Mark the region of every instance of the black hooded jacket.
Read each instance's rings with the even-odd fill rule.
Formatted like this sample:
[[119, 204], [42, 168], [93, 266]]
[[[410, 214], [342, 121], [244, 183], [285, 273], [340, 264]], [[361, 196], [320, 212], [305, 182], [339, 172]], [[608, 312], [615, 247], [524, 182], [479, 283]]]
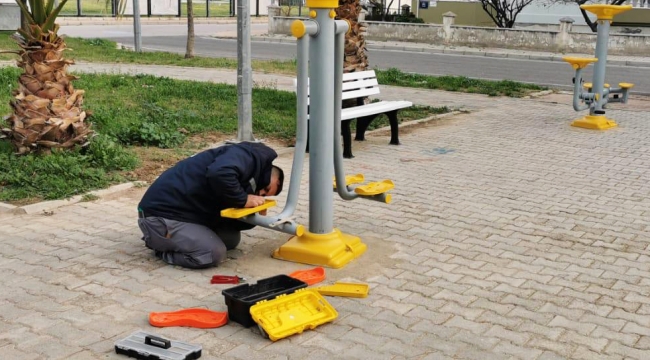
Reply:
[[145, 193], [138, 207], [147, 216], [157, 216], [172, 220], [201, 224], [214, 229], [224, 225], [237, 226], [241, 229], [250, 228], [247, 224], [229, 219], [220, 218], [220, 210], [228, 208], [244, 208], [248, 194], [254, 194], [270, 184], [272, 165], [272, 161], [278, 156], [274, 150], [262, 144], [245, 142], [233, 145], [228, 145], [202, 152], [181, 161], [158, 177]]

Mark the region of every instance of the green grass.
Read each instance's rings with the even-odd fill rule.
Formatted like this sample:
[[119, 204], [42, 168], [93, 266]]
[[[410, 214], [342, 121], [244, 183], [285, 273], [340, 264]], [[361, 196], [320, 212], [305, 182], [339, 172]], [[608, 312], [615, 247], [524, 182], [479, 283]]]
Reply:
[[[230, 7], [228, 3], [224, 4], [210, 3], [209, 10], [209, 17], [226, 17], [230, 16]], [[193, 12], [195, 17], [207, 17], [206, 6], [205, 1], [197, 0], [193, 0]], [[183, 17], [187, 17], [187, 7], [185, 2], [181, 6], [181, 13]], [[253, 6], [250, 11], [253, 16], [255, 13], [255, 7]]]
[[[235, 135], [237, 126], [237, 87], [232, 85], [176, 80], [145, 75], [132, 76], [97, 74], [85, 74], [75, 81], [75, 87], [86, 91], [84, 107], [92, 113], [90, 119], [97, 134], [89, 147], [71, 152], [56, 152], [49, 156], [28, 155], [20, 157], [13, 155], [8, 142], [0, 140], [0, 169], [10, 169], [0, 174], [0, 201], [13, 201], [23, 199], [56, 199], [84, 193], [123, 180], [122, 171], [133, 169], [138, 161], [129, 148], [133, 146], [148, 146], [181, 150], [186, 143], [189, 136], [217, 132]], [[290, 142], [295, 136], [296, 100], [295, 93], [257, 87], [253, 93], [253, 130], [259, 137], [284, 139]], [[11, 92], [16, 86], [20, 70], [15, 68], [0, 68], [0, 114], [10, 114], [9, 103]], [[423, 118], [432, 114], [446, 112], [447, 108], [414, 107], [401, 112], [401, 120], [409, 120]], [[387, 125], [387, 120], [380, 118], [373, 122], [372, 129]]]
[[[138, 64], [147, 64], [168, 65], [192, 67], [237, 69], [237, 59], [196, 57], [191, 59], [185, 59], [184, 55], [164, 52], [149, 52], [137, 53], [129, 50], [117, 49], [115, 42], [103, 39], [66, 38], [66, 43], [68, 48], [67, 57], [78, 61]], [[296, 74], [296, 60], [252, 60], [251, 65], [254, 71], [290, 74]], [[17, 46], [10, 36], [12, 32], [0, 32], [0, 50], [16, 50]], [[18, 58], [12, 54], [0, 54], [0, 60], [12, 60]]]
[[[190, 59], [185, 59], [183, 55], [164, 52], [151, 52], [137, 53], [127, 50], [117, 49], [114, 42], [103, 39], [91, 39], [67, 38], [66, 43], [72, 51], [68, 52], [68, 57], [79, 61], [142, 64], [152, 64], [210, 68], [237, 69], [237, 59], [197, 57]], [[535, 91], [545, 90], [545, 87], [506, 80], [496, 81], [475, 79], [459, 76], [434, 76], [406, 73], [396, 69], [392, 68], [387, 70], [375, 69], [380, 84], [461, 92], [484, 94], [492, 96], [498, 96], [521, 97]], [[251, 65], [253, 70], [263, 72], [296, 75], [296, 60], [253, 60]], [[8, 37], [12, 32], [0, 32], [0, 50], [17, 49], [14, 41]], [[0, 54], [0, 60], [16, 59], [16, 55], [8, 54]]]
[[13, 155], [13, 149], [7, 141], [0, 141], [0, 166], [3, 170], [0, 174], [0, 201], [12, 201], [28, 199], [59, 199], [81, 194], [93, 189], [104, 188], [110, 185], [125, 180], [118, 170], [129, 170], [135, 168], [138, 162], [137, 158], [130, 152], [118, 146], [108, 138], [99, 136], [92, 140], [94, 141], [112, 144], [111, 157], [108, 163], [101, 159], [106, 155], [103, 145], [92, 145], [88, 148], [71, 151], [55, 151], [47, 156], [30, 155], [22, 156]]
[[386, 70], [380, 70], [376, 71], [378, 82], [381, 84], [408, 87], [434, 89], [449, 91], [483, 94], [494, 96], [523, 97], [532, 92], [548, 89], [537, 85], [521, 83], [508, 80], [496, 81], [475, 79], [459, 76], [444, 76], [438, 77], [418, 74], [406, 73], [394, 68]]
[[[105, 0], [81, 0], [81, 11], [82, 15], [95, 16], [111, 16], [112, 13], [110, 3]], [[224, 17], [230, 15], [229, 4], [218, 3], [210, 2], [210, 17]], [[206, 4], [205, 0], [193, 0], [193, 11], [196, 17], [206, 17]], [[76, 0], [69, 0], [65, 5], [61, 14], [62, 16], [77, 15], [77, 4]], [[187, 9], [185, 1], [181, 5], [182, 16], [187, 16]], [[146, 16], [146, 11], [140, 15]], [[146, 3], [146, 0], [142, 0], [141, 3]], [[254, 13], [254, 9], [252, 9], [253, 15]]]

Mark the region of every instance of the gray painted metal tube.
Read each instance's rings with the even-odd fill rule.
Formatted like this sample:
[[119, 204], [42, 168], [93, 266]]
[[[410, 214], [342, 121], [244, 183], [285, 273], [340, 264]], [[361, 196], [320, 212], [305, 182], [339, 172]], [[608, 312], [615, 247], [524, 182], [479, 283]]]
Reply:
[[238, 105], [238, 126], [237, 141], [256, 141], [253, 135], [252, 120], [252, 79], [251, 56], [251, 42], [249, 2], [246, 0], [238, 0], [238, 12], [237, 16], [238, 32], [238, 69], [237, 73]]
[[309, 212], [309, 232], [316, 234], [327, 234], [333, 232], [333, 194], [331, 189], [333, 172], [333, 129], [332, 122], [334, 118], [334, 99], [332, 95], [334, 90], [334, 63], [331, 55], [334, 51], [334, 20], [329, 17], [329, 9], [320, 9], [315, 9], [317, 22], [319, 23], [319, 34], [311, 39], [309, 49], [312, 73], [310, 75], [310, 98], [319, 100], [310, 102], [309, 140], [311, 149], [310, 153]]
[[134, 32], [134, 36], [135, 52], [142, 52], [142, 45], [141, 28], [140, 9], [139, 0], [133, 0], [133, 10]]
[[296, 223], [292, 220], [274, 225], [272, 224], [285, 220], [278, 216], [263, 216], [258, 214], [254, 214], [238, 219], [238, 220], [254, 225], [260, 226], [274, 230], [280, 231], [292, 235], [301, 235], [298, 230], [304, 230], [303, 226]]
[[590, 115], [595, 115], [595, 111], [599, 111], [603, 109], [603, 105], [606, 104], [606, 98], [607, 96], [604, 92], [605, 74], [606, 70], [608, 37], [610, 25], [609, 20], [598, 20], [596, 49], [595, 54], [598, 61], [596, 62], [593, 74], [593, 86], [592, 91], [596, 94], [598, 99], [595, 103], [595, 106], [590, 109]]
[[574, 84], [574, 91], [573, 104], [574, 110], [579, 111], [586, 110], [591, 106], [584, 104], [586, 105], [580, 105], [580, 98], [585, 99], [587, 94], [582, 92], [582, 69], [577, 69]]
[[[297, 57], [298, 61], [297, 68], [297, 88], [296, 92], [297, 100], [297, 119], [296, 142], [294, 149], [293, 163], [291, 172], [290, 185], [286, 203], [284, 208], [278, 217], [283, 218], [293, 215], [296, 208], [299, 196], [301, 179], [306, 149], [308, 132], [308, 110], [307, 106], [308, 94], [308, 78], [309, 46], [310, 36], [305, 35], [298, 39], [297, 44]], [[317, 24], [310, 21], [304, 21], [307, 30], [307, 34], [315, 34], [318, 28]]]
[[335, 48], [334, 57], [335, 65], [334, 98], [334, 165], [337, 188], [337, 191], [340, 197], [346, 200], [352, 200], [360, 196], [347, 188], [345, 180], [345, 172], [343, 164], [343, 159], [341, 145], [341, 114], [342, 92], [342, 80], [345, 34], [350, 25], [346, 22], [340, 20], [335, 22], [336, 28]]

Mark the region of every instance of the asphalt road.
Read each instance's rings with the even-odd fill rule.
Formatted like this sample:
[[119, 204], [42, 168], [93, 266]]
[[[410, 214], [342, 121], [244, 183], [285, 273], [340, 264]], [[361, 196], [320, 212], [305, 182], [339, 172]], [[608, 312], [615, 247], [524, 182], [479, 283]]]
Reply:
[[[571, 67], [563, 62], [525, 60], [476, 56], [468, 55], [436, 54], [380, 49], [373, 49], [369, 46], [368, 52], [370, 65], [382, 69], [394, 67], [403, 71], [434, 75], [453, 75], [495, 80], [507, 79], [522, 82], [533, 83], [570, 90], [574, 73]], [[236, 24], [195, 24], [196, 37], [195, 44], [196, 54], [201, 56], [237, 58], [237, 42], [233, 39], [216, 38], [212, 36], [236, 36]], [[185, 53], [187, 29], [185, 25], [150, 25], [142, 26], [142, 42], [144, 50], [155, 50], [180, 53]], [[60, 32], [71, 36], [108, 38], [133, 47], [133, 27], [129, 25], [86, 25], [82, 26], [63, 26]], [[614, 85], [620, 82], [632, 82], [636, 84], [634, 92], [650, 95], [650, 67], [635, 67], [607, 66], [607, 81]], [[292, 43], [273, 43], [252, 41], [252, 56], [256, 59], [294, 59], [296, 55], [296, 46]], [[250, 28], [253, 35], [266, 33], [267, 23], [253, 23]], [[590, 66], [585, 75], [585, 79], [591, 80]]]

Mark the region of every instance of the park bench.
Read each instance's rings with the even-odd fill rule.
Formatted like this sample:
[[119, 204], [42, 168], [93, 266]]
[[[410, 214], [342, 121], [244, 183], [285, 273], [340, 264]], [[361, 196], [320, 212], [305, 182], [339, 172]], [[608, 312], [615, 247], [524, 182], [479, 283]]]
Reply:
[[[342, 87], [342, 100], [356, 100], [356, 106], [348, 107], [342, 109], [341, 116], [341, 135], [343, 139], [344, 151], [343, 156], [346, 158], [353, 158], [351, 140], [350, 121], [357, 118], [356, 135], [354, 140], [361, 141], [365, 140], [365, 132], [372, 121], [378, 116], [384, 114], [388, 117], [391, 130], [391, 135], [390, 144], [399, 145], [397, 112], [401, 109], [412, 106], [412, 103], [408, 101], [385, 101], [373, 102], [369, 104], [364, 104], [364, 98], [369, 96], [376, 95], [380, 93], [378, 82], [374, 70], [360, 72], [344, 73], [342, 78], [343, 82]], [[294, 79], [294, 86], [297, 86], [297, 81]]]

